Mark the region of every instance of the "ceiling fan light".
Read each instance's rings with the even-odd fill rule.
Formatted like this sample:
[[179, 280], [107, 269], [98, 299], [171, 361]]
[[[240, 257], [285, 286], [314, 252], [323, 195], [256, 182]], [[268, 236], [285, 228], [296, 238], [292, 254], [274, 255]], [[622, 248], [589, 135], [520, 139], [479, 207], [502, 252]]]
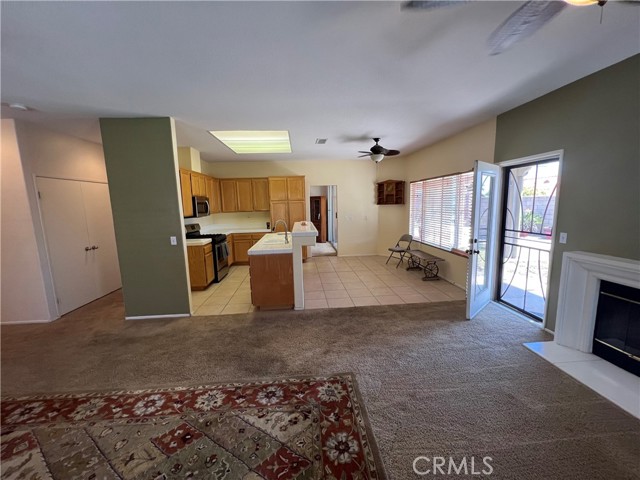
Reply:
[[371, 160], [377, 163], [381, 162], [384, 158], [385, 157], [384, 154], [371, 154], [370, 156]]
[[592, 5], [598, 3], [598, 0], [563, 0], [567, 3], [571, 5], [578, 6], [585, 6]]

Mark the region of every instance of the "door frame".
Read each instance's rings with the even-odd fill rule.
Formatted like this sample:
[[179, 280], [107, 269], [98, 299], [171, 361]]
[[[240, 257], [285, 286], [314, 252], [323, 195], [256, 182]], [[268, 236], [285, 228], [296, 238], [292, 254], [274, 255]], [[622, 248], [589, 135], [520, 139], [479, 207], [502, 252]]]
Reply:
[[[545, 302], [545, 307], [544, 316], [541, 324], [534, 322], [543, 329], [547, 330], [546, 326], [548, 318], [549, 306], [548, 298], [550, 290], [550, 285], [554, 263], [553, 260], [556, 241], [558, 210], [560, 199], [562, 170], [563, 166], [564, 149], [561, 149], [529, 156], [512, 159], [497, 163], [503, 170], [503, 184], [499, 194], [500, 210], [499, 217], [499, 233], [501, 237], [496, 258], [493, 299], [499, 304], [501, 282], [498, 273], [501, 273], [501, 266], [503, 250], [502, 241], [505, 225], [505, 211], [506, 191], [508, 184], [505, 173], [506, 168], [516, 167], [540, 162], [557, 158], [559, 162], [553, 222], [551, 244], [549, 252], [549, 269], [547, 281], [547, 298]], [[513, 311], [517, 311], [506, 305], [500, 304]], [[532, 321], [529, 316], [525, 318]], [[519, 314], [525, 315], [518, 311]]]

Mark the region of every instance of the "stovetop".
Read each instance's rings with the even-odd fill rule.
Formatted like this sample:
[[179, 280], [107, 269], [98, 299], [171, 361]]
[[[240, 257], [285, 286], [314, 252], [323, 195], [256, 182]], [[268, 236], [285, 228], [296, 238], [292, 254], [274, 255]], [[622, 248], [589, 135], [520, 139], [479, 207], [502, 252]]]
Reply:
[[227, 237], [225, 234], [202, 234], [200, 230], [200, 224], [191, 224], [189, 225], [185, 225], [186, 235], [186, 239], [203, 238], [208, 238], [212, 239], [212, 243], [217, 244], [225, 242]]

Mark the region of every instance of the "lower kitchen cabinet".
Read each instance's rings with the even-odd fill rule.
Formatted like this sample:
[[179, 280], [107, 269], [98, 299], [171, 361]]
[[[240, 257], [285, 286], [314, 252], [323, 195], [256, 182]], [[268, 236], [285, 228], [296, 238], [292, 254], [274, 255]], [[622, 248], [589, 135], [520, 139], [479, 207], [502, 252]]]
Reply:
[[213, 245], [210, 243], [203, 246], [187, 246], [189, 271], [191, 286], [191, 290], [205, 290], [215, 277], [214, 272]]
[[234, 234], [233, 238], [234, 262], [237, 263], [249, 263], [249, 258], [248, 251], [253, 245], [252, 234], [249, 233], [245, 234]]
[[233, 234], [228, 234], [227, 237], [228, 258], [227, 260], [228, 262], [228, 266], [230, 266], [235, 262], [233, 244]]
[[292, 254], [283, 254], [250, 255], [250, 277], [252, 304], [261, 309], [291, 309], [294, 305], [293, 264]]

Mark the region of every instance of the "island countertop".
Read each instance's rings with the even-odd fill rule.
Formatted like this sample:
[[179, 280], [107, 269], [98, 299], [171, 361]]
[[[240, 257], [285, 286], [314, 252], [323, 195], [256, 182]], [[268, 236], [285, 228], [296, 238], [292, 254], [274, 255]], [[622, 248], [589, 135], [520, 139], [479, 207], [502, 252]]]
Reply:
[[292, 254], [292, 242], [291, 233], [289, 232], [288, 238], [290, 243], [285, 243], [285, 235], [280, 233], [269, 233], [265, 235], [254, 245], [248, 250], [248, 255], [259, 255], [282, 254]]

